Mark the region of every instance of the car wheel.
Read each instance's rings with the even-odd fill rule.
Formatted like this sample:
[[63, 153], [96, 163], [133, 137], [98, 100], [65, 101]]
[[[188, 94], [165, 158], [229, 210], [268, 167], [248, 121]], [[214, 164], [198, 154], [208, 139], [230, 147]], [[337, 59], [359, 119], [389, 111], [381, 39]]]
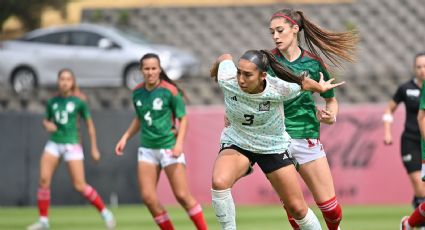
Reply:
[[37, 77], [35, 73], [32, 69], [25, 67], [24, 68], [20, 68], [14, 71], [12, 75], [12, 80], [11, 82], [13, 90], [17, 93], [21, 93], [26, 91], [29, 92], [33, 91], [36, 87], [37, 85]]
[[139, 65], [135, 64], [133, 64], [126, 69], [124, 76], [124, 86], [128, 88], [128, 89], [132, 89], [134, 88], [143, 81], [143, 77], [140, 72], [139, 67]]

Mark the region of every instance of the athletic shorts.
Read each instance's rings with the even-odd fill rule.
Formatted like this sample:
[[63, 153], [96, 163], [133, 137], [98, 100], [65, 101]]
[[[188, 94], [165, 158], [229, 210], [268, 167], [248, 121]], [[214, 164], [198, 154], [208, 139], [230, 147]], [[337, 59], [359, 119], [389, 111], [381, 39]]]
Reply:
[[326, 154], [324, 151], [323, 146], [320, 141], [319, 139], [292, 139], [290, 144], [289, 149], [292, 155], [297, 161], [300, 165], [313, 161], [326, 156]]
[[415, 140], [402, 136], [401, 139], [401, 156], [403, 164], [406, 170], [409, 174], [416, 171], [421, 171], [421, 141], [419, 140]]
[[142, 161], [158, 165], [162, 168], [164, 168], [172, 164], [179, 163], [186, 164], [185, 159], [185, 157], [183, 153], [177, 158], [173, 157], [172, 154], [172, 150], [170, 149], [153, 149], [141, 147], [139, 147], [138, 152], [138, 161]]
[[220, 152], [226, 149], [232, 149], [237, 151], [249, 159], [251, 166], [248, 170], [246, 174], [250, 174], [252, 171], [252, 166], [257, 163], [265, 175], [267, 174], [289, 165], [293, 165], [297, 167], [297, 163], [295, 159], [291, 155], [288, 151], [280, 154], [257, 154], [247, 150], [245, 150], [235, 145], [228, 145], [222, 144]]
[[81, 145], [79, 144], [67, 144], [57, 143], [53, 141], [49, 140], [46, 144], [44, 150], [45, 153], [46, 151], [49, 155], [50, 154], [59, 158], [62, 157], [65, 161], [78, 160], [83, 160], [84, 158], [83, 150]]

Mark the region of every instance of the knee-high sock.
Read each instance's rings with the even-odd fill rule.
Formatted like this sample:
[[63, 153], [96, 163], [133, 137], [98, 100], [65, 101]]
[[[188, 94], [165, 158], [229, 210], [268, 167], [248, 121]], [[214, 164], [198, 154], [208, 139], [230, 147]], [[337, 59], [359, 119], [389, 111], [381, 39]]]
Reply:
[[39, 213], [40, 218], [48, 218], [48, 211], [50, 203], [50, 188], [39, 188], [37, 194], [38, 205]]
[[89, 185], [88, 184], [82, 193], [83, 197], [89, 201], [92, 205], [96, 207], [99, 212], [102, 212], [105, 207], [104, 203], [100, 196], [98, 194], [96, 190]]
[[321, 203], [317, 203], [318, 206], [322, 213], [326, 223], [329, 230], [337, 230], [341, 221], [342, 217], [342, 209], [341, 207], [337, 201], [336, 197], [334, 197], [329, 200]]
[[154, 216], [154, 219], [157, 224], [160, 228], [162, 230], [174, 230], [173, 224], [172, 223], [169, 217], [167, 212], [165, 210], [164, 212], [156, 216]]
[[320, 230], [322, 229], [319, 221], [313, 211], [309, 208], [305, 217], [299, 220], [295, 219], [295, 221], [299, 226], [301, 230]]
[[200, 204], [196, 204], [196, 205], [187, 211], [188, 214], [191, 219], [195, 225], [197, 229], [198, 230], [207, 230], [207, 227], [206, 222], [204, 218], [202, 208]]
[[220, 225], [222, 230], [235, 230], [236, 228], [235, 213], [235, 207], [233, 199], [231, 193], [231, 189], [229, 188], [230, 189], [220, 190], [213, 190], [212, 188], [212, 206], [215, 212], [218, 221]]
[[425, 202], [419, 205], [410, 216], [408, 220], [409, 225], [412, 227], [418, 226], [419, 225], [423, 223], [425, 223]]

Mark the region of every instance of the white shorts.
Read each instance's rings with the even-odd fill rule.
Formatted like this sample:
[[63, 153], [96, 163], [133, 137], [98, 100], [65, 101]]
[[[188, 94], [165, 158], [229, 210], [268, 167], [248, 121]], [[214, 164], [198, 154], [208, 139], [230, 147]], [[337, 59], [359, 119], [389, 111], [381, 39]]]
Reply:
[[159, 165], [163, 168], [164, 168], [172, 164], [179, 163], [186, 164], [185, 159], [185, 157], [183, 153], [177, 158], [173, 157], [172, 154], [172, 150], [170, 149], [153, 149], [141, 147], [139, 147], [138, 152], [138, 161], [142, 161], [152, 163], [158, 165]]
[[46, 152], [57, 157], [64, 157], [62, 158], [66, 161], [77, 160], [83, 160], [84, 158], [82, 147], [80, 144], [63, 144], [54, 142], [50, 140], [46, 143], [44, 150], [44, 152]]
[[292, 139], [290, 144], [289, 151], [292, 155], [298, 162], [301, 165], [315, 160], [326, 156], [326, 152], [325, 154], [323, 147], [319, 139]]

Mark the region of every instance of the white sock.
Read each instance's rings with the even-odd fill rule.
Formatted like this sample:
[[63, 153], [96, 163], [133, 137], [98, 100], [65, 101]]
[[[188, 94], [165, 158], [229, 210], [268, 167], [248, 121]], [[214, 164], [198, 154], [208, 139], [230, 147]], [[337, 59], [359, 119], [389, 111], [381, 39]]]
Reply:
[[212, 206], [215, 212], [218, 221], [220, 225], [222, 230], [236, 230], [235, 211], [235, 207], [233, 199], [231, 193], [231, 189], [229, 188], [230, 189], [220, 190], [215, 190], [211, 189], [212, 193]]
[[297, 224], [299, 225], [301, 230], [320, 230], [322, 229], [320, 223], [318, 219], [314, 213], [309, 207], [306, 216], [300, 220], [294, 219]]
[[39, 221], [43, 223], [48, 223], [49, 222], [48, 217], [47, 217], [41, 216], [43, 217], [39, 217]]

